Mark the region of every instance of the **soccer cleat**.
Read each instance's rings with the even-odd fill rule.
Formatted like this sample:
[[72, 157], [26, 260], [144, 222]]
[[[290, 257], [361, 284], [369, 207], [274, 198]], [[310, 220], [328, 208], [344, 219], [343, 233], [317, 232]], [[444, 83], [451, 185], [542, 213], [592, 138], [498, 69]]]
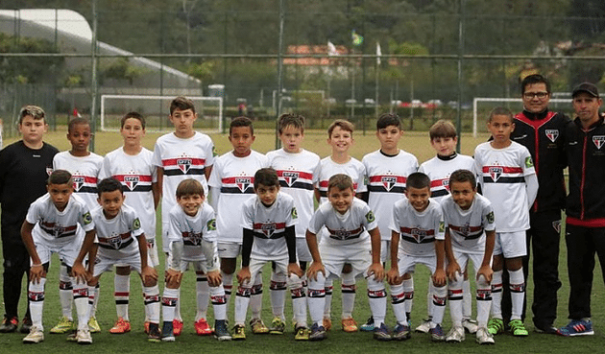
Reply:
[[235, 325], [233, 329], [233, 333], [232, 338], [234, 340], [245, 340], [246, 338], [245, 330], [245, 326], [239, 325]]
[[557, 332], [558, 335], [568, 337], [572, 336], [576, 336], [593, 335], [594, 333], [591, 320], [571, 320], [569, 324], [559, 329]]
[[491, 318], [488, 323], [488, 327], [487, 328], [488, 332], [492, 335], [496, 335], [504, 332], [504, 324], [502, 319], [498, 318]]
[[197, 335], [202, 336], [212, 335], [214, 331], [212, 329], [204, 318], [200, 318], [199, 320], [194, 323], [194, 328], [196, 332]]
[[151, 342], [155, 343], [159, 343], [163, 340], [162, 335], [159, 328], [159, 324], [155, 323], [150, 323], [148, 338], [148, 341]]
[[51, 334], [64, 334], [70, 331], [72, 331], [76, 329], [74, 321], [64, 316], [50, 331]]
[[14, 332], [17, 330], [18, 326], [18, 321], [17, 317], [9, 319], [5, 317], [4, 318], [1, 325], [0, 323], [0, 333], [9, 333]]
[[32, 322], [30, 318], [26, 317], [24, 317], [22, 321], [22, 324], [20, 329], [20, 333], [27, 334], [29, 333], [32, 326]]
[[430, 325], [431, 323], [431, 319], [425, 319], [419, 326], [415, 328], [415, 331], [419, 333], [429, 333], [430, 329], [431, 329]]
[[558, 329], [551, 325], [549, 325], [542, 327], [536, 325], [533, 330], [537, 333], [544, 334], [557, 334]]
[[342, 330], [348, 333], [356, 332], [358, 331], [358, 327], [356, 321], [351, 317], [343, 319], [342, 320]]
[[524, 325], [524, 324], [521, 320], [517, 319], [518, 320], [512, 320], [509, 322], [510, 332], [514, 335], [512, 336], [523, 337], [528, 335], [528, 332]]
[[112, 334], [123, 334], [131, 331], [131, 326], [129, 321], [125, 321], [123, 317], [119, 317], [115, 324], [109, 331]]
[[173, 325], [171, 321], [165, 321], [163, 322], [162, 335], [162, 341], [169, 342], [173, 342], [175, 341], [175, 337], [173, 333]]
[[373, 316], [370, 316], [367, 321], [367, 322], [363, 324], [360, 326], [360, 330], [363, 332], [370, 332], [374, 331], [375, 328]]
[[392, 339], [390, 334], [389, 333], [388, 329], [384, 323], [381, 323], [380, 327], [376, 327], [373, 335], [374, 339], [381, 341], [389, 341]]
[[97, 321], [95, 317], [90, 317], [89, 321], [88, 322], [89, 332], [92, 333], [97, 333], [101, 332], [101, 328]]
[[302, 327], [297, 327], [295, 330], [295, 340], [298, 341], [305, 341], [310, 339], [310, 332], [308, 328], [300, 326]]
[[30, 328], [30, 333], [24, 338], [23, 339], [23, 343], [32, 344], [39, 343], [43, 341], [44, 341], [44, 335], [43, 331], [39, 328], [35, 326], [32, 326], [31, 330]]
[[477, 329], [476, 336], [476, 342], [479, 344], [484, 345], [488, 345], [495, 344], [494, 338], [487, 328], [481, 327]]
[[401, 341], [409, 339], [411, 336], [411, 332], [410, 327], [406, 325], [402, 325], [398, 323], [395, 327], [391, 336], [393, 338], [392, 339]]
[[150, 323], [149, 321], [145, 321], [144, 324], [144, 332], [145, 334], [149, 334], [149, 327]]
[[180, 336], [182, 332], [183, 326], [184, 325], [182, 320], [173, 319], [173, 332], [174, 336]]
[[316, 322], [311, 328], [311, 332], [309, 335], [309, 340], [312, 341], [320, 341], [325, 339], [326, 337], [326, 330], [324, 326], [319, 326]]
[[445, 335], [442, 328], [438, 323], [435, 327], [430, 329], [429, 332], [431, 335], [431, 340], [435, 342], [445, 341]]
[[78, 344], [92, 344], [92, 337], [90, 332], [89, 329], [83, 329], [77, 331], [76, 340]]
[[450, 331], [448, 333], [445, 340], [447, 342], [456, 343], [460, 343], [465, 340], [465, 331], [463, 327], [452, 327]]
[[332, 327], [332, 323], [331, 318], [324, 317], [322, 321], [322, 326], [324, 327], [325, 331], [330, 331]]
[[261, 319], [257, 318], [256, 319], [252, 319], [250, 322], [250, 326], [252, 327], [252, 332], [255, 334], [265, 334], [269, 333], [269, 328], [265, 325]]
[[[75, 329], [71, 331], [66, 338], [66, 341], [71, 342], [77, 342], [77, 329], [76, 331]], [[90, 333], [90, 330], [89, 331]]]
[[478, 326], [477, 321], [470, 319], [465, 319], [462, 321], [462, 325], [467, 332], [471, 334], [475, 334], [477, 332]]
[[272, 320], [272, 324], [270, 330], [270, 334], [282, 335], [284, 333], [285, 329], [285, 324], [281, 318], [277, 317], [276, 317]]
[[233, 338], [232, 337], [227, 328], [227, 325], [225, 320], [215, 320], [215, 329], [214, 334], [217, 340], [220, 341], [229, 341]]

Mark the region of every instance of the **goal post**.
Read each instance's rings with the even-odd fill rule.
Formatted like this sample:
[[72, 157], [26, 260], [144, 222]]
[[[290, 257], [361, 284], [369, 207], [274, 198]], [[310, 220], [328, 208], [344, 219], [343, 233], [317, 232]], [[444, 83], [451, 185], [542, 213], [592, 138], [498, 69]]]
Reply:
[[[146, 117], [146, 130], [149, 132], [164, 132], [173, 130], [172, 124], [168, 121], [170, 103], [176, 96], [129, 95], [113, 95], [106, 94], [101, 95], [100, 114], [100, 131], [118, 131], [120, 128], [120, 119], [128, 112], [135, 111]], [[192, 97], [186, 97], [193, 101], [198, 118], [194, 125], [194, 129], [210, 133], [218, 133], [222, 132], [224, 111], [223, 106], [223, 97], [190, 96]]]

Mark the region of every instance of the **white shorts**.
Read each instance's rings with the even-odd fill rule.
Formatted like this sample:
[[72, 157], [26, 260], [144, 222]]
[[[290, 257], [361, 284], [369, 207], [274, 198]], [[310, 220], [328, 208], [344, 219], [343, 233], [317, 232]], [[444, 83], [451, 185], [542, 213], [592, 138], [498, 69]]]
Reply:
[[298, 238], [297, 236], [296, 240], [297, 256], [299, 262], [301, 261], [306, 262], [310, 262], [312, 261], [312, 257], [308, 247], [308, 245], [306, 241], [306, 238]]
[[189, 264], [191, 264], [193, 268], [196, 273], [202, 273], [206, 274], [207, 272], [206, 264], [206, 260], [199, 260], [195, 261], [181, 260], [180, 265], [180, 271], [183, 273], [187, 271], [189, 267]]
[[262, 270], [265, 264], [273, 262], [275, 263], [275, 269], [274, 274], [283, 275], [287, 277], [288, 271], [287, 269], [288, 265], [288, 258], [273, 260], [268, 260], [250, 259], [249, 268], [251, 276], [249, 281], [242, 284], [242, 287], [249, 288], [252, 286], [252, 281], [254, 281], [258, 275]]
[[353, 269], [350, 275], [356, 277], [363, 274], [365, 277], [368, 269], [372, 263], [371, 246], [369, 242], [362, 242], [360, 243], [334, 246], [325, 244], [320, 245], [319, 248], [321, 259], [326, 271], [326, 279], [334, 279], [340, 277], [344, 264], [347, 263], [351, 265]]
[[[111, 271], [113, 267], [117, 265], [124, 266], [130, 266], [131, 270], [137, 271], [140, 275], [142, 270], [140, 256], [137, 252], [137, 254], [132, 256], [120, 258], [119, 259], [115, 258], [101, 257], [97, 256], [97, 260], [95, 263], [93, 275], [95, 277], [99, 276], [105, 272]], [[147, 258], [148, 265], [151, 265], [151, 261], [149, 256], [149, 254]]]
[[390, 259], [391, 245], [391, 240], [381, 240], [381, 251], [380, 249], [381, 255], [381, 262], [383, 263], [388, 262], [386, 261]]
[[414, 273], [417, 264], [422, 264], [429, 268], [431, 275], [435, 273], [436, 267], [436, 263], [437, 261], [436, 256], [423, 256], [423, 257], [407, 255], [399, 255], [398, 259], [399, 275], [402, 276], [407, 273]]
[[58, 242], [50, 242], [44, 239], [38, 238], [34, 240], [35, 247], [42, 264], [50, 263], [51, 255], [55, 252], [59, 257], [67, 266], [72, 267], [74, 262], [78, 255], [82, 244], [81, 239], [75, 237], [70, 241], [70, 240]]
[[218, 252], [219, 258], [237, 258], [239, 254], [240, 256], [242, 246], [240, 243], [228, 242], [218, 242]]
[[[484, 255], [483, 253], [470, 253], [454, 248], [453, 249], [454, 256], [463, 273], [467, 268], [469, 259], [472, 261], [474, 267], [475, 273], [477, 273], [483, 261]], [[492, 263], [490, 260], [490, 265]]]
[[527, 256], [526, 231], [518, 231], [516, 232], [496, 232], [495, 244], [493, 254], [496, 255], [502, 255], [506, 259]]

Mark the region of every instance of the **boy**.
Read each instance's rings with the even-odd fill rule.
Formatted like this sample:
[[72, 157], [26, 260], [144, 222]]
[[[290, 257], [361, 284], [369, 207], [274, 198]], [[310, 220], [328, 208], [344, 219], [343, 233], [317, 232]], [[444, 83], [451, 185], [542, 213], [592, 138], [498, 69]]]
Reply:
[[478, 326], [476, 333], [476, 341], [480, 344], [494, 344], [494, 339], [487, 329], [487, 324], [491, 302], [491, 287], [490, 283], [492, 276], [491, 264], [495, 235], [494, 214], [491, 204], [486, 198], [476, 193], [476, 179], [473, 172], [461, 169], [453, 172], [449, 179], [449, 187], [451, 194], [442, 199], [441, 205], [446, 228], [445, 235], [445, 253], [448, 261], [447, 274], [449, 281], [449, 293], [450, 309], [453, 326], [446, 338], [446, 342], [463, 342], [465, 335], [463, 325], [462, 298], [463, 286], [462, 269], [467, 269], [468, 261], [472, 260], [475, 270], [477, 282], [477, 290], [476, 294]]
[[[217, 213], [218, 254], [221, 259], [221, 269], [226, 297], [228, 302], [232, 291], [233, 277], [236, 266], [236, 258], [240, 254], [243, 238], [242, 229], [237, 222], [233, 222], [233, 217], [241, 214], [243, 204], [247, 201], [255, 198], [254, 191], [254, 174], [261, 168], [269, 166], [266, 156], [252, 150], [251, 146], [255, 139], [252, 121], [246, 117], [237, 117], [231, 121], [229, 132], [229, 140], [233, 147], [233, 150], [217, 158], [210, 180], [212, 204]], [[253, 281], [251, 292], [251, 299], [252, 317], [250, 322], [254, 333], [259, 334], [269, 333], [269, 329], [263, 323], [261, 317], [262, 287], [262, 278], [260, 274]]]
[[[360, 161], [350, 156], [348, 151], [354, 142], [353, 135], [354, 125], [346, 120], [336, 119], [328, 128], [328, 137], [327, 141], [332, 149], [331, 155], [321, 160], [320, 165], [320, 173], [315, 193], [316, 198], [320, 204], [326, 203], [328, 200], [327, 195], [329, 180], [334, 174], [345, 174], [351, 177], [353, 184], [353, 188], [357, 197], [361, 198], [363, 193], [367, 191], [365, 183], [365, 167]], [[343, 270], [342, 285], [342, 327], [345, 332], [356, 332], [358, 329], [357, 324], [352, 315], [355, 301], [356, 283], [355, 278], [351, 273], [350, 266], [346, 265]], [[326, 287], [325, 292], [325, 297], [326, 295], [323, 325], [326, 330], [330, 330], [332, 326], [331, 317], [331, 303], [333, 287], [332, 285], [333, 279], [327, 279], [325, 283]]]
[[504, 331], [501, 309], [502, 293], [502, 270], [504, 261], [509, 274], [512, 308], [511, 320], [508, 325], [513, 336], [527, 336], [528, 334], [521, 318], [525, 289], [522, 260], [526, 253], [526, 241], [525, 232], [529, 227], [529, 209], [533, 203], [538, 191], [538, 183], [530, 152], [523, 146], [510, 140], [510, 136], [515, 126], [511, 112], [507, 108], [498, 107], [493, 109], [488, 118], [487, 127], [493, 137], [492, 141], [483, 143], [477, 146], [474, 154], [477, 174], [485, 197], [493, 203], [496, 220], [496, 237], [494, 249], [492, 289], [492, 318], [488, 325], [489, 332], [494, 335]]
[[248, 304], [250, 300], [251, 280], [256, 278], [265, 264], [269, 262], [275, 263], [275, 273], [277, 277], [286, 278], [291, 291], [293, 304], [296, 338], [302, 340], [307, 339], [306, 332], [306, 305], [302, 280], [303, 272], [297, 263], [296, 256], [296, 246], [295, 225], [297, 221], [297, 211], [292, 197], [284, 193], [280, 193], [279, 179], [275, 170], [271, 168], [262, 168], [254, 174], [254, 187], [257, 198], [250, 199], [245, 202], [242, 209], [243, 242], [242, 247], [242, 266], [237, 276], [239, 284], [235, 304], [235, 316], [234, 339], [245, 340], [245, 323]]
[[74, 261], [82, 244], [83, 238], [77, 233], [78, 225], [83, 229], [87, 237], [94, 238], [94, 223], [88, 208], [83, 200], [73, 194], [73, 182], [71, 174], [64, 170], [55, 170], [49, 178], [47, 187], [48, 193], [38, 199], [31, 205], [21, 230], [22, 238], [31, 258], [30, 279], [28, 295], [30, 300], [30, 307], [32, 323], [31, 332], [23, 339], [23, 343], [38, 343], [44, 340], [43, 326], [42, 322], [46, 276], [49, 267], [51, 254], [56, 252], [68, 268], [68, 273], [72, 275], [71, 282], [73, 286], [73, 296], [78, 316], [78, 331], [76, 337], [77, 342], [81, 344], [91, 344], [92, 340], [88, 326], [89, 311], [86, 281], [87, 276], [81, 267], [79, 272]]
[[[386, 341], [391, 339], [384, 321], [386, 313], [386, 294], [383, 281], [384, 273], [380, 258], [380, 233], [373, 212], [365, 202], [355, 196], [355, 191], [353, 181], [349, 176], [342, 174], [336, 174], [329, 179], [327, 190], [328, 203], [324, 203], [317, 209], [310, 222], [306, 235], [308, 246], [313, 258], [313, 262], [306, 273], [309, 280], [309, 292], [308, 304], [313, 324], [311, 329], [310, 340], [323, 340], [326, 336], [322, 320], [326, 297], [325, 283], [327, 279], [338, 277], [346, 263], [350, 264], [352, 277], [362, 274], [367, 280], [367, 284], [370, 306], [375, 325], [374, 339]], [[318, 247], [317, 234], [325, 226], [328, 236], [322, 237]]]
[[[305, 271], [308, 263], [312, 260], [305, 238], [305, 233], [314, 210], [314, 184], [318, 181], [320, 159], [318, 155], [302, 148], [301, 145], [304, 139], [304, 130], [305, 118], [300, 115], [286, 113], [280, 116], [278, 123], [278, 132], [283, 148], [267, 153], [270, 167], [274, 168], [277, 172], [279, 179], [281, 191], [293, 197], [295, 206], [298, 213], [298, 221], [295, 226], [296, 232], [296, 243], [297, 257], [301, 270]], [[283, 329], [285, 318], [283, 313], [285, 299], [286, 277], [277, 278], [275, 273], [272, 273], [271, 286], [271, 297], [275, 319], [272, 325], [273, 331], [279, 330], [279, 326]], [[306, 279], [303, 274], [303, 286], [306, 286]]]
[[215, 336], [219, 341], [232, 340], [226, 325], [226, 300], [218, 265], [218, 257], [216, 253], [216, 222], [213, 208], [205, 202], [204, 189], [200, 182], [194, 179], [186, 179], [179, 183], [176, 193], [177, 204], [170, 212], [170, 229], [169, 233], [170, 241], [171, 262], [166, 272], [166, 282], [162, 302], [162, 309], [164, 321], [162, 332], [162, 341], [174, 341], [173, 326], [174, 312], [179, 293], [179, 289], [183, 273], [187, 270], [188, 264], [192, 263], [198, 277], [207, 276], [215, 315]]
[[[145, 306], [149, 315], [150, 322], [148, 340], [152, 342], [159, 342], [162, 338], [159, 330], [160, 304], [160, 297], [157, 282], [158, 275], [154, 268], [149, 265], [146, 240], [136, 211], [123, 203], [125, 198], [122, 189], [122, 184], [117, 180], [110, 178], [105, 178], [98, 185], [98, 201], [100, 205], [91, 212], [96, 230], [96, 237], [98, 241], [98, 249], [96, 262], [90, 262], [89, 267], [94, 283], [98, 282], [101, 275], [117, 264], [130, 266], [138, 272], [144, 285]], [[87, 234], [78, 257], [74, 263], [74, 268], [81, 268], [84, 255], [91, 250], [95, 238], [94, 234]]]
[[[71, 172], [74, 192], [82, 198], [89, 210], [94, 209], [97, 205], [97, 185], [99, 172], [104, 158], [88, 150], [89, 145], [92, 134], [89, 121], [84, 118], [73, 118], [68, 125], [67, 138], [71, 145], [71, 150], [58, 153], [53, 160], [53, 168], [66, 170]], [[59, 275], [59, 295], [63, 317], [50, 331], [53, 334], [61, 334], [75, 329], [72, 314], [72, 308], [73, 290], [66, 264], [62, 260]], [[92, 333], [100, 332], [100, 328], [95, 317], [96, 307], [98, 300], [98, 284], [89, 288], [89, 300], [93, 298], [91, 305], [90, 321], [89, 326]], [[83, 237], [83, 232], [80, 228], [81, 236]]]
[[[430, 128], [429, 133], [431, 145], [438, 155], [420, 165], [419, 171], [428, 175], [431, 181], [431, 198], [440, 203], [449, 193], [449, 178], [452, 173], [459, 169], [463, 169], [474, 171], [474, 161], [472, 157], [458, 154], [455, 150], [457, 143], [457, 133], [455, 127], [451, 122], [444, 120], [439, 120]], [[463, 294], [463, 301], [462, 305], [463, 313], [463, 326], [469, 333], [474, 334], [477, 330], [477, 322], [471, 319], [472, 310], [471, 306], [472, 302], [470, 291], [470, 283], [468, 279], [468, 275], [466, 269], [464, 271]], [[427, 333], [432, 315], [432, 301], [429, 300], [427, 308], [429, 316], [429, 319], [416, 328], [417, 332]]]
[[393, 310], [397, 320], [397, 324], [394, 330], [393, 337], [398, 340], [408, 339], [410, 335], [405, 308], [405, 301], [403, 279], [399, 276], [408, 273], [413, 273], [417, 264], [423, 264], [429, 268], [432, 278], [433, 317], [431, 321], [429, 332], [433, 341], [441, 341], [445, 339], [441, 325], [444, 315], [447, 292], [444, 262], [444, 229], [442, 212], [439, 204], [430, 198], [430, 180], [428, 176], [422, 173], [417, 172], [409, 175], [406, 182], [405, 198], [395, 202], [392, 212], [392, 219], [390, 228], [392, 232], [391, 249], [391, 268], [387, 274], [387, 279], [390, 285], [393, 305]]
[[[393, 204], [404, 197], [407, 176], [417, 171], [418, 167], [418, 162], [415, 156], [398, 148], [398, 143], [403, 135], [401, 120], [396, 114], [385, 113], [378, 118], [376, 136], [380, 143], [380, 149], [364, 156], [362, 160], [366, 172], [368, 195], [366, 199], [370, 207], [375, 213], [379, 229], [381, 230], [381, 260], [384, 266], [388, 258], [391, 238], [389, 227], [391, 221]], [[372, 317], [361, 327], [361, 331], [372, 331], [374, 327]], [[406, 283], [414, 282], [412, 279], [404, 280], [404, 288], [408, 287]], [[413, 292], [407, 291], [410, 303], [413, 296]]]
[[[52, 162], [54, 155], [59, 152], [56, 148], [44, 142], [43, 138], [48, 128], [44, 112], [39, 106], [25, 106], [19, 111], [18, 131], [23, 135], [22, 140], [5, 147], [0, 153], [0, 202], [2, 207], [1, 226], [3, 262], [4, 267], [3, 278], [3, 297], [5, 308], [5, 314], [0, 329], [1, 333], [13, 332], [17, 330], [18, 322], [18, 305], [21, 294], [22, 279], [24, 274], [29, 278], [30, 258], [22, 240], [20, 230], [30, 205], [38, 198], [46, 193], [46, 183], [52, 169]], [[27, 334], [31, 325], [28, 305], [20, 331]], [[23, 186], [27, 180], [27, 189]]]
[[[210, 137], [193, 129], [194, 124], [198, 117], [192, 101], [184, 97], [177, 97], [171, 102], [169, 119], [175, 127], [175, 132], [164, 135], [157, 139], [154, 150], [153, 164], [157, 166], [157, 182], [160, 189], [160, 194], [163, 194], [162, 203], [162, 230], [163, 250], [165, 254], [169, 254], [168, 240], [169, 220], [169, 212], [176, 204], [176, 188], [181, 181], [188, 178], [194, 178], [200, 181], [207, 192], [207, 182], [211, 173], [214, 162], [214, 146]], [[174, 333], [177, 337], [182, 332], [183, 323], [180, 315], [179, 304], [177, 303], [174, 326]], [[204, 331], [208, 330], [207, 323], [198, 322], [194, 324], [197, 333], [198, 328]], [[171, 263], [166, 261], [165, 265]]]

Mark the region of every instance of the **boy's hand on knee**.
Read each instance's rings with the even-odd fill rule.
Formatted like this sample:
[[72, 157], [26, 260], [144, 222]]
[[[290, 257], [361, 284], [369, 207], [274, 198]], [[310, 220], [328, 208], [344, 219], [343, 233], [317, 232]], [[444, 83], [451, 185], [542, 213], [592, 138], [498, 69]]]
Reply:
[[154, 286], [156, 283], [157, 285], [158, 275], [156, 271], [153, 267], [147, 266], [142, 269], [141, 273], [141, 277], [146, 287], [147, 286]]
[[307, 272], [307, 279], [317, 281], [317, 275], [319, 272], [323, 273], [324, 277], [326, 275], [325, 270], [325, 268], [321, 262], [313, 262], [310, 266]]
[[447, 280], [445, 271], [442, 269], [437, 269], [433, 275], [433, 282], [435, 286], [441, 287], [445, 285]]
[[305, 274], [297, 263], [289, 263], [288, 266], [288, 276], [291, 276], [289, 275], [294, 274], [298, 276], [299, 277], [301, 277]]
[[399, 272], [397, 268], [392, 268], [386, 273], [387, 281], [390, 285], [395, 285], [400, 283], [401, 281], [399, 276]]
[[165, 282], [170, 285], [179, 287], [181, 282], [182, 277], [182, 273], [180, 271], [172, 269], [169, 269], [165, 271]]
[[211, 271], [207, 273], [208, 284], [212, 287], [215, 287], [220, 285], [222, 281], [222, 277], [220, 271], [218, 270], [214, 270], [216, 271]]
[[78, 262], [73, 264], [72, 269], [71, 276], [75, 278], [77, 283], [87, 284], [91, 277], [91, 274], [88, 272], [86, 270], [82, 264]]
[[458, 280], [457, 278], [458, 274], [462, 273], [461, 269], [459, 265], [456, 261], [451, 261], [447, 266], [447, 277], [450, 281], [454, 282]]
[[384, 269], [381, 263], [372, 263], [368, 271], [368, 275], [374, 275], [374, 279], [379, 282], [383, 280], [385, 276]]
[[39, 265], [32, 265], [30, 268], [30, 280], [33, 284], [37, 284], [40, 283], [40, 279], [46, 277], [46, 273], [43, 266], [41, 264]]
[[250, 281], [251, 277], [251, 273], [250, 272], [249, 267], [245, 267], [241, 268], [237, 275], [238, 282], [241, 284], [242, 284], [247, 281]]
[[479, 279], [479, 276], [482, 275], [484, 276], [487, 282], [491, 283], [493, 272], [492, 268], [488, 265], [484, 265], [486, 266], [481, 266], [477, 273], [476, 278]]

